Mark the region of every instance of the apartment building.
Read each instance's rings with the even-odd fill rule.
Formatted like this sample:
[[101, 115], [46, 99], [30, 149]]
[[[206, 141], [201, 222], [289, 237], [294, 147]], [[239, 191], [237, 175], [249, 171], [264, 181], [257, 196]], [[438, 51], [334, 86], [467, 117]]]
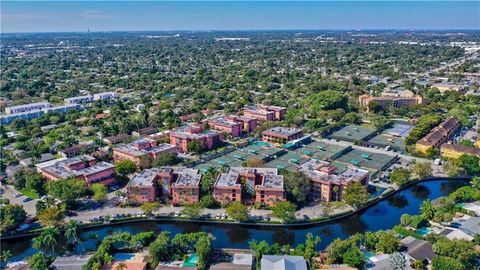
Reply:
[[359, 96], [359, 101], [360, 107], [369, 112], [369, 103], [374, 102], [378, 104], [385, 110], [391, 107], [395, 108], [408, 107], [418, 105], [423, 103], [424, 99], [420, 95], [416, 95], [410, 91], [406, 90], [399, 93], [385, 93], [378, 97], [367, 95], [363, 95]]
[[189, 143], [195, 141], [199, 144], [201, 149], [206, 150], [210, 150], [214, 148], [220, 144], [223, 140], [223, 134], [219, 132], [211, 130], [202, 131], [202, 127], [198, 125], [189, 124], [191, 125], [185, 125], [171, 131], [170, 134], [170, 144], [175, 146], [179, 152], [185, 153], [189, 153]]
[[38, 103], [33, 103], [20, 105], [8, 107], [5, 108], [5, 112], [7, 115], [28, 112], [32, 111], [41, 110], [45, 108], [50, 108], [51, 104], [48, 102], [36, 102]]
[[424, 154], [428, 154], [429, 150], [433, 148], [440, 148], [440, 146], [448, 141], [455, 133], [460, 127], [459, 121], [455, 118], [449, 117], [438, 126], [434, 128], [431, 132], [421, 139], [416, 143], [415, 148], [416, 152]]
[[275, 127], [270, 129], [263, 132], [262, 133], [262, 141], [271, 143], [284, 144], [290, 141], [298, 139], [302, 137], [303, 135], [302, 131], [297, 129], [291, 128], [279, 127]]
[[216, 117], [218, 118], [211, 119], [207, 121], [210, 128], [230, 135], [233, 137], [237, 137], [241, 136], [242, 132], [242, 125], [239, 123], [230, 118], [224, 117]]
[[341, 201], [343, 192], [349, 184], [356, 182], [367, 186], [369, 175], [369, 171], [352, 166], [348, 167], [342, 171], [338, 173], [336, 166], [328, 162], [316, 159], [311, 159], [306, 162], [298, 166], [298, 170], [311, 180], [310, 196], [312, 200], [324, 202], [337, 201]]
[[118, 96], [117, 95], [115, 92], [104, 92], [102, 93], [98, 93], [93, 95], [93, 100], [95, 101], [99, 101], [112, 100], [117, 99]]
[[158, 193], [158, 183], [159, 173], [158, 168], [154, 168], [150, 169], [146, 169], [139, 173], [134, 176], [129, 182], [126, 187], [127, 189], [127, 197], [131, 202], [135, 202], [140, 204], [148, 202], [152, 202], [156, 201]]
[[199, 185], [202, 176], [197, 169], [183, 168], [176, 168], [175, 172], [177, 176], [175, 182], [171, 186], [171, 190], [172, 204], [175, 205], [193, 204], [199, 201], [200, 192]]
[[476, 156], [480, 158], [480, 148], [464, 146], [462, 145], [457, 145], [445, 143], [446, 144], [441, 145], [440, 149], [442, 157], [452, 159], [457, 159], [461, 157], [459, 156], [466, 155], [471, 155]]
[[245, 133], [252, 132], [258, 124], [258, 120], [254, 118], [244, 117], [231, 115], [229, 116], [224, 116], [213, 118], [207, 121], [211, 129], [212, 129], [229, 134], [233, 137], [238, 137]]
[[[214, 187], [213, 196], [220, 204], [228, 204], [234, 201], [239, 201], [250, 205], [257, 203], [269, 206], [273, 206], [275, 202], [285, 200], [284, 195], [283, 176], [278, 174], [278, 170], [273, 168], [255, 168], [233, 167], [226, 173], [221, 173], [217, 178]], [[246, 198], [242, 196], [242, 188], [246, 189], [244, 194], [248, 194], [252, 196]], [[244, 186], [242, 187], [242, 182]]]
[[67, 98], [64, 99], [65, 104], [85, 104], [93, 102], [93, 96], [91, 95], [82, 95], [84, 96], [79, 96], [75, 97]]
[[154, 140], [148, 139], [144, 139], [140, 139], [124, 145], [119, 146], [113, 149], [113, 153], [114, 161], [117, 162], [121, 160], [130, 160], [134, 162], [138, 167], [143, 168], [147, 168], [151, 166], [151, 161], [155, 159], [158, 155], [166, 152], [176, 154], [178, 149], [173, 145], [163, 143], [159, 144]]
[[243, 113], [245, 117], [254, 118], [261, 121], [279, 121], [283, 120], [286, 113], [286, 108], [277, 106], [269, 106], [258, 104], [260, 105], [250, 106], [246, 106], [243, 111]]
[[4, 115], [0, 115], [0, 123], [6, 125], [11, 124], [14, 120], [18, 119], [22, 119], [28, 121], [32, 120], [33, 119], [42, 117], [45, 113], [43, 110], [36, 110], [32, 111], [29, 111], [11, 114]]
[[37, 166], [45, 179], [52, 181], [64, 179], [71, 177], [73, 177], [85, 180], [86, 184], [89, 186], [95, 183], [101, 183], [107, 186], [114, 182], [115, 168], [113, 164], [105, 162], [97, 162], [93, 157], [84, 155], [66, 159], [64, 158], [58, 160], [48, 161], [46, 165], [39, 164]]
[[[66, 105], [53, 107], [45, 107], [41, 109], [26, 110], [22, 112], [19, 112], [3, 115], [0, 116], [0, 123], [7, 125], [11, 123], [16, 119], [22, 119], [28, 121], [37, 118], [41, 117], [47, 113], [51, 112], [62, 113], [66, 113], [72, 111], [80, 110], [83, 108], [78, 104], [74, 104], [70, 105]], [[10, 112], [15, 111], [19, 111], [16, 109], [8, 111]], [[14, 108], [13, 106], [9, 108]]]

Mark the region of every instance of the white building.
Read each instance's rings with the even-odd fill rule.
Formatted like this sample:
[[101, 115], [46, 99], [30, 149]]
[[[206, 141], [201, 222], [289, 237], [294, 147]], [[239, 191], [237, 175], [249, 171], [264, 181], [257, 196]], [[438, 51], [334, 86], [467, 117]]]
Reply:
[[14, 114], [28, 112], [42, 109], [51, 107], [51, 104], [48, 102], [36, 102], [38, 103], [34, 103], [19, 105], [18, 106], [6, 107], [5, 110], [6, 114]]
[[52, 107], [47, 107], [42, 109], [34, 110], [23, 112], [11, 114], [3, 115], [0, 116], [0, 123], [6, 125], [10, 124], [11, 123], [16, 119], [23, 119], [27, 121], [37, 118], [41, 117], [45, 114], [50, 112], [65, 113], [72, 111], [81, 110], [82, 106], [78, 104], [70, 104], [72, 105], [67, 105]]
[[93, 97], [90, 95], [83, 95], [85, 96], [80, 96], [68, 98], [65, 98], [64, 100], [66, 104], [81, 104], [90, 103], [93, 101]]
[[44, 108], [45, 113], [52, 112], [62, 113], [66, 113], [72, 111], [74, 111], [82, 109], [82, 106], [78, 104], [72, 104], [68, 105], [65, 105], [53, 107], [45, 109]]
[[108, 100], [115, 99], [117, 98], [117, 94], [113, 92], [104, 92], [102, 93], [98, 93], [93, 95], [93, 99], [96, 101], [101, 100]]

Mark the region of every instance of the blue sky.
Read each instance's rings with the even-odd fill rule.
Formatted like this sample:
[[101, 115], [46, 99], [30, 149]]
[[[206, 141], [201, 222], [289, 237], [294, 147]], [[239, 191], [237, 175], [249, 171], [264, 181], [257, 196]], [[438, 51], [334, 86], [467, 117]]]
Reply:
[[212, 1], [208, 2], [194, 1], [54, 1], [5, 1], [1, 0], [1, 32], [46, 32], [93, 31], [132, 31], [155, 30], [248, 30], [271, 29], [480, 29], [480, 1], [336, 1], [323, 1], [319, 2], [307, 1], [266, 1], [262, 2], [246, 1]]

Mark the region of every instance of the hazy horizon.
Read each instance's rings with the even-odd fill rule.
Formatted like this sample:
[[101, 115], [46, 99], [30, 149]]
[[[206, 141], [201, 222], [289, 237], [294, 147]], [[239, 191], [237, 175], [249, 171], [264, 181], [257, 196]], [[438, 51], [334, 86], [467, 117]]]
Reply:
[[86, 32], [88, 29], [92, 32], [214, 31], [250, 31], [325, 30], [329, 31], [362, 30], [366, 31], [381, 30], [415, 30], [419, 31], [432, 30], [480, 30], [480, 1], [341, 1], [337, 2], [325, 1], [320, 2], [300, 1], [234, 2], [214, 1], [210, 2], [164, 1], [150, 1], [142, 2], [118, 1], [1, 1], [1, 32], [5, 34], [18, 33]]

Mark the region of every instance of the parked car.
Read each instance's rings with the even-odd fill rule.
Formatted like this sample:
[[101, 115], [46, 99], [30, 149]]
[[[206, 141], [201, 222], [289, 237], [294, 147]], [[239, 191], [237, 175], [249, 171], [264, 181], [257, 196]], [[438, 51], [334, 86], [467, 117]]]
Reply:
[[16, 198], [20, 197], [23, 195], [20, 193], [15, 193], [14, 196]]
[[22, 202], [28, 202], [32, 200], [31, 198], [27, 197], [23, 199]]

